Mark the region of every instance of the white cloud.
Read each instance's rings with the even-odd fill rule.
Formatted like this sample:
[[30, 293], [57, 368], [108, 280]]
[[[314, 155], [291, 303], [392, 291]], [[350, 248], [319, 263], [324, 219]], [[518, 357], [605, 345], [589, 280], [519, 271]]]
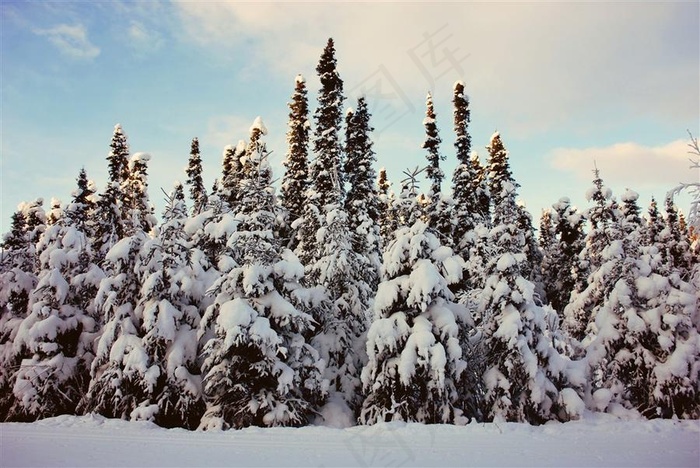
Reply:
[[612, 182], [617, 186], [624, 185], [634, 189], [653, 188], [658, 187], [667, 189], [682, 181], [687, 181], [700, 175], [689, 170], [687, 140], [677, 140], [667, 144], [658, 146], [646, 146], [631, 142], [615, 144], [607, 147], [575, 148], [557, 148], [550, 153], [549, 159], [553, 168], [574, 174], [582, 181], [592, 181], [594, 165], [598, 167], [604, 180]]
[[340, 72], [349, 89], [384, 68], [394, 81], [391, 91], [399, 90], [417, 103], [431, 86], [437, 98], [448, 99], [453, 81], [464, 79], [477, 111], [497, 117], [500, 125], [520, 134], [551, 131], [552, 126], [576, 123], [592, 108], [600, 113], [589, 120], [592, 127], [640, 115], [675, 122], [682, 128], [699, 113], [697, 23], [685, 18], [698, 16], [698, 4], [628, 3], [462, 3], [434, 4], [268, 3], [188, 2], [176, 4], [187, 38], [210, 49], [241, 48], [249, 52], [254, 67], [267, 67], [290, 77], [299, 72], [312, 74], [328, 36], [336, 40]]
[[93, 59], [100, 54], [100, 49], [89, 41], [86, 28], [80, 24], [72, 25], [64, 24], [60, 24], [52, 28], [46, 29], [35, 29], [34, 32], [39, 35], [46, 36], [51, 43], [58, 48], [61, 53], [76, 59]]

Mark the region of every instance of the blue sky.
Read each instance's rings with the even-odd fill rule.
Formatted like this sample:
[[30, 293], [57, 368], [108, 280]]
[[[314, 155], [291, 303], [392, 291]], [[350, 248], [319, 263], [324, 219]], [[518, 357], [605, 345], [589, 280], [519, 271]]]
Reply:
[[[106, 177], [106, 157], [114, 125], [121, 122], [133, 151], [151, 153], [150, 195], [159, 213], [163, 207], [161, 188], [169, 189], [175, 180], [183, 180], [191, 138], [199, 137], [208, 187], [219, 174], [223, 147], [246, 138], [250, 124], [260, 114], [270, 131], [267, 139], [277, 179], [282, 177], [288, 102], [297, 72], [306, 77], [313, 109], [319, 84], [314, 69], [328, 37], [335, 38], [339, 69], [350, 105], [364, 93], [372, 110], [378, 166], [385, 166], [396, 186], [403, 170], [424, 164], [422, 121], [426, 91], [433, 91], [448, 180], [454, 165], [451, 97], [453, 82], [463, 80], [471, 99], [473, 148], [485, 159], [485, 147], [495, 129], [501, 132], [522, 197], [537, 221], [541, 210], [567, 195], [583, 209], [595, 159], [605, 183], [619, 196], [628, 186], [641, 194], [640, 204], [646, 209], [652, 194], [661, 199], [679, 181], [698, 181], [700, 174], [689, 171], [686, 130], [700, 134], [700, 42], [698, 2], [532, 3], [461, 3], [421, 4], [160, 2], [13, 2], [2, 0], [2, 122], [1, 149], [2, 201], [0, 216], [3, 233], [18, 203], [38, 197], [68, 201], [81, 166], [102, 190]], [[681, 197], [678, 204], [687, 211], [688, 199]]]

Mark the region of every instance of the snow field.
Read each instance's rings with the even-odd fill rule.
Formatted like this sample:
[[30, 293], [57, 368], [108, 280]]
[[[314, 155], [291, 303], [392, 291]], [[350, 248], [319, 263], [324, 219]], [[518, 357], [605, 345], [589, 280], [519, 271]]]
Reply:
[[238, 430], [201, 432], [178, 429], [163, 429], [149, 422], [130, 422], [91, 415], [81, 417], [61, 416], [29, 424], [7, 423], [0, 425], [0, 465], [5, 467], [200, 466], [441, 466], [589, 466], [612, 467], [636, 466], [691, 467], [700, 464], [700, 420], [621, 420], [611, 415], [587, 413], [582, 420], [563, 423], [551, 422], [541, 426], [513, 423], [486, 424], [474, 423], [465, 426], [409, 424], [397, 422], [337, 429], [319, 426], [296, 428], [249, 428]]

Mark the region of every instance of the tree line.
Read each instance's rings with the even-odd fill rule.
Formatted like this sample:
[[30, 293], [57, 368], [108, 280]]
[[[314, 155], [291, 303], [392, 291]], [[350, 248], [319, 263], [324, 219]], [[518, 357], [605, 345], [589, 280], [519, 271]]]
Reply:
[[[637, 412], [646, 417], [700, 417], [700, 314], [700, 242], [668, 196], [662, 213], [653, 199], [644, 217], [636, 193], [628, 189], [617, 201], [596, 170], [583, 212], [563, 197], [542, 214], [537, 235], [531, 214], [518, 201], [518, 189], [500, 133], [491, 136], [485, 162], [471, 148], [469, 99], [461, 81], [453, 87], [454, 170], [449, 191], [440, 164], [445, 158], [432, 99], [428, 94], [424, 121], [427, 167], [410, 173], [394, 190], [385, 170], [376, 171], [370, 110], [362, 97], [347, 111], [333, 41], [329, 39], [316, 69], [320, 82], [317, 107], [311, 116], [305, 79], [298, 75], [290, 103], [285, 174], [276, 194], [262, 119], [253, 121], [248, 139], [225, 148], [220, 178], [206, 190], [198, 139], [192, 140], [185, 184], [173, 187], [159, 222], [150, 201], [147, 177], [149, 154], [131, 152], [122, 126], [115, 126], [108, 157], [108, 182], [100, 193], [82, 169], [70, 202], [45, 208], [41, 199], [19, 205], [3, 238], [0, 277], [0, 418], [7, 421], [30, 421], [62, 414], [98, 413], [108, 417], [153, 421], [161, 426], [205, 429], [305, 425], [331, 417], [331, 407], [359, 425], [395, 420], [462, 425], [472, 420], [539, 423], [577, 419], [584, 411]], [[416, 179], [424, 172], [430, 188], [423, 194]]]

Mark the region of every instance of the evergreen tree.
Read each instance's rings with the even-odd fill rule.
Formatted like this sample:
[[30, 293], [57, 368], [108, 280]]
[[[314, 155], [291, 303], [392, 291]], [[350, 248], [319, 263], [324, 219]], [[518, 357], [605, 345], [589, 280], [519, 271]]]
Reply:
[[197, 215], [206, 209], [208, 196], [203, 182], [202, 173], [202, 162], [200, 152], [198, 139], [196, 137], [192, 139], [191, 148], [188, 164], [186, 171], [187, 179], [186, 183], [190, 188], [190, 196], [193, 203], [192, 210], [193, 215]]
[[0, 268], [0, 420], [5, 420], [11, 407], [14, 403], [14, 395], [12, 389], [14, 385], [14, 370], [21, 364], [22, 355], [15, 351], [13, 345], [20, 325], [29, 312], [29, 296], [36, 286], [37, 280], [34, 270], [36, 258], [35, 244], [32, 240], [32, 233], [29, 229], [27, 221], [26, 204], [21, 204], [18, 209], [13, 215], [10, 231], [3, 236]]
[[[486, 354], [486, 370], [483, 377], [485, 388], [484, 415], [487, 420], [538, 423], [559, 417], [560, 411], [567, 412], [558, 395], [566, 381], [564, 361], [546, 337], [546, 326], [544, 310], [536, 305], [534, 295], [534, 285], [523, 277], [520, 272], [526, 262], [524, 253], [508, 251], [508, 234], [502, 233], [497, 248], [501, 253], [488, 278], [481, 296], [480, 312], [483, 322]], [[513, 231], [513, 224], [506, 230]]]
[[380, 235], [382, 248], [390, 243], [394, 234], [398, 228], [397, 219], [397, 214], [395, 208], [395, 196], [391, 189], [391, 182], [388, 180], [385, 168], [380, 168], [377, 184], [378, 198], [378, 221], [380, 228]]
[[637, 223], [628, 217], [621, 218], [619, 230], [628, 234], [614, 239], [601, 253], [602, 264], [592, 276], [592, 286], [596, 288], [600, 304], [594, 311], [594, 321], [589, 328], [587, 360], [594, 378], [589, 391], [592, 397], [590, 405], [599, 410], [614, 410], [616, 406], [637, 410], [650, 417], [669, 416], [697, 417], [700, 406], [700, 398], [698, 394], [699, 348], [700, 339], [691, 319], [698, 292], [681, 279], [677, 272], [667, 276], [659, 275], [653, 266], [662, 264], [653, 258], [659, 254], [655, 246], [644, 247], [639, 244], [637, 237], [628, 225]]
[[150, 385], [156, 384], [152, 379], [144, 389], [143, 383], [149, 369], [149, 357], [142, 343], [143, 335], [143, 315], [137, 314], [136, 308], [143, 279], [137, 268], [141, 261], [139, 254], [143, 246], [149, 239], [145, 232], [136, 225], [133, 234], [117, 242], [107, 253], [104, 259], [105, 278], [101, 281], [95, 300], [95, 305], [103, 314], [103, 328], [97, 344], [95, 356], [91, 366], [91, 379], [89, 387], [78, 408], [79, 412], [96, 412], [106, 417], [127, 419], [137, 417], [139, 413], [133, 413], [146, 398]]
[[542, 263], [543, 255], [538, 243], [532, 221], [532, 217], [524, 205], [518, 203], [518, 220], [517, 224], [518, 228], [524, 235], [524, 251], [527, 261], [523, 266], [521, 273], [524, 277], [533, 283], [535, 287], [535, 294], [534, 299], [540, 306], [545, 296], [543, 282]]
[[508, 215], [502, 211], [512, 208], [510, 203], [503, 200], [510, 198], [515, 191], [519, 186], [514, 180], [510, 168], [508, 158], [508, 153], [501, 140], [500, 133], [497, 132], [492, 135], [490, 143], [487, 149], [489, 153], [488, 166], [488, 184], [493, 210], [493, 216], [492, 225], [495, 227], [512, 221], [503, 217]]
[[309, 127], [310, 127], [308, 102], [306, 85], [303, 77], [299, 74], [295, 80], [295, 90], [291, 101], [288, 105], [290, 109], [287, 137], [288, 148], [286, 158], [283, 164], [286, 170], [281, 184], [281, 203], [287, 214], [286, 227], [282, 234], [283, 239], [290, 238], [289, 247], [293, 249], [296, 245], [296, 240], [293, 236], [294, 222], [301, 217], [304, 211], [305, 195], [309, 185], [308, 162]]
[[18, 370], [14, 389], [15, 405], [11, 408], [9, 417], [17, 420], [31, 420], [63, 414], [74, 414], [77, 405], [89, 382], [89, 368], [92, 357], [92, 340], [97, 327], [89, 309], [89, 285], [84, 281], [85, 277], [93, 278], [99, 275], [91, 261], [92, 255], [85, 233], [69, 222], [73, 215], [59, 218], [43, 232], [37, 245], [40, 267], [37, 284], [29, 298], [29, 314], [21, 323], [14, 341], [14, 352], [23, 357]]
[[[324, 206], [333, 205], [338, 206], [342, 203], [344, 195], [344, 179], [342, 171], [342, 146], [339, 135], [342, 122], [343, 97], [343, 83], [336, 69], [337, 63], [335, 56], [335, 49], [333, 40], [329, 39], [316, 69], [321, 82], [321, 89], [318, 95], [318, 107], [314, 114], [315, 125], [314, 152], [317, 158], [310, 164], [310, 173], [319, 202]], [[333, 208], [325, 208], [326, 213]]]
[[88, 240], [92, 240], [94, 235], [95, 227], [95, 223], [94, 219], [96, 207], [96, 191], [94, 187], [94, 183], [87, 178], [87, 174], [84, 168], [80, 170], [77, 180], [77, 189], [72, 193], [73, 198], [66, 210], [66, 214], [69, 218], [69, 223], [86, 234]]
[[[325, 225], [327, 214], [342, 207], [344, 196], [344, 178], [342, 172], [342, 146], [339, 136], [342, 121], [343, 91], [343, 83], [336, 69], [335, 49], [333, 40], [329, 39], [316, 69], [321, 82], [321, 89], [318, 95], [318, 107], [315, 112], [314, 147], [315, 158], [309, 163], [309, 178], [311, 185], [305, 195], [305, 204], [302, 221], [297, 232], [297, 247], [295, 251], [304, 265], [308, 267], [317, 261], [322, 255], [323, 246], [316, 240], [316, 233]], [[316, 279], [307, 274], [307, 282], [313, 284]]]
[[483, 324], [486, 355], [486, 370], [483, 377], [485, 388], [484, 412], [486, 419], [538, 423], [555, 418], [559, 410], [559, 388], [566, 379], [562, 374], [561, 358], [546, 337], [545, 312], [536, 304], [535, 285], [525, 277], [530, 268], [527, 253], [528, 246], [527, 235], [533, 230], [523, 225], [523, 209], [516, 203], [517, 187], [509, 168], [508, 155], [497, 132], [492, 138], [489, 148], [489, 162], [492, 199], [495, 203], [493, 210], [493, 227], [489, 233], [489, 243], [493, 250], [486, 266], [486, 277], [477, 312]]
[[[378, 282], [380, 263], [380, 247], [381, 243], [379, 221], [380, 212], [379, 201], [375, 180], [377, 176], [374, 167], [376, 160], [369, 133], [373, 130], [369, 122], [370, 116], [365, 99], [361, 97], [358, 101], [357, 110], [347, 122], [346, 157], [344, 169], [350, 187], [345, 202], [345, 209], [347, 213], [353, 251], [358, 254], [361, 260], [366, 263], [363, 269], [363, 280], [372, 291], [376, 290]], [[370, 305], [365, 303], [365, 309]]]
[[591, 225], [585, 239], [585, 245], [572, 269], [576, 283], [568, 304], [564, 310], [564, 329], [574, 338], [579, 341], [585, 338], [589, 324], [595, 321], [595, 314], [613, 285], [609, 279], [610, 272], [600, 268], [604, 261], [602, 252], [616, 240], [620, 240], [624, 236], [617, 221], [619, 217], [612, 195], [612, 191], [604, 185], [596, 168], [593, 187], [587, 191], [587, 199], [595, 204], [586, 211], [585, 216]]
[[[436, 123], [436, 117], [433, 104], [432, 95], [428, 93], [426, 99], [426, 113], [423, 122], [425, 129], [425, 139], [421, 147], [427, 151], [427, 158], [428, 164], [426, 170], [426, 175], [430, 182], [430, 188], [427, 196], [428, 200], [427, 212], [429, 225], [437, 229], [438, 225], [442, 225], [441, 213], [438, 210], [442, 193], [441, 186], [444, 177], [444, 173], [440, 167], [440, 161], [445, 159], [444, 155], [440, 154], [439, 147], [441, 140]], [[451, 232], [444, 232], [447, 236], [451, 237]]]
[[690, 277], [690, 273], [692, 269], [693, 259], [687, 235], [684, 235], [679, 220], [677, 208], [672, 198], [667, 197], [665, 204], [665, 227], [660, 234], [660, 249], [663, 261], [667, 266], [667, 272], [677, 271], [686, 282]]
[[324, 396], [318, 354], [304, 339], [304, 334], [312, 328], [312, 317], [297, 309], [290, 301], [291, 294], [297, 288], [303, 269], [291, 251], [282, 248], [274, 235], [274, 193], [271, 187], [271, 173], [264, 144], [260, 138], [266, 131], [259, 118], [251, 128], [251, 140], [243, 159], [244, 177], [241, 183], [241, 201], [236, 217], [239, 223], [238, 228], [229, 239], [226, 252], [220, 263], [228, 265], [213, 288], [216, 298], [203, 317], [199, 332], [203, 345], [203, 380], [207, 409], [200, 426], [205, 429], [212, 428], [258, 426], [303, 426]]
[[403, 174], [407, 176], [401, 182], [401, 190], [395, 202], [396, 223], [398, 227], [408, 227], [413, 225], [417, 220], [425, 218], [423, 208], [420, 203], [420, 198], [418, 192], [418, 175], [424, 170], [417, 167], [411, 171], [405, 170]]
[[239, 189], [242, 178], [242, 167], [241, 158], [244, 156], [246, 144], [243, 140], [240, 140], [235, 148], [230, 145], [226, 147], [224, 151], [222, 173], [220, 199], [225, 202], [228, 210], [236, 210], [236, 204], [239, 199]]
[[[586, 220], [581, 213], [570, 204], [570, 200], [565, 196], [552, 206], [550, 226], [548, 229], [543, 223], [540, 228], [540, 245], [543, 250], [542, 268], [545, 294], [548, 302], [563, 320], [563, 312], [575, 287], [576, 280], [573, 269], [577, 263], [581, 252], [584, 246], [584, 237], [583, 226]], [[581, 281], [587, 281], [586, 277]]]
[[665, 226], [663, 217], [658, 209], [658, 205], [654, 197], [652, 197], [647, 213], [646, 223], [644, 224], [642, 234], [642, 244], [646, 246], [656, 246], [659, 251], [661, 249], [660, 242], [661, 237], [660, 236]]
[[129, 175], [124, 184], [125, 192], [122, 207], [125, 214], [124, 222], [125, 234], [132, 235], [136, 232], [141, 231], [149, 233], [156, 223], [156, 219], [154, 215], [154, 209], [150, 201], [148, 193], [147, 172], [147, 165], [151, 155], [144, 153], [136, 153], [131, 159], [129, 163]]
[[143, 399], [131, 414], [131, 418], [152, 420], [162, 427], [175, 427], [196, 428], [204, 411], [204, 403], [201, 392], [201, 379], [197, 363], [197, 333], [200, 317], [197, 305], [202, 299], [204, 292], [198, 279], [201, 274], [192, 258], [184, 226], [187, 215], [182, 186], [178, 184], [168, 199], [168, 203], [159, 232], [159, 236], [146, 242], [140, 252], [138, 270], [143, 279], [138, 302], [135, 308], [135, 315], [143, 318], [143, 331], [142, 346], [147, 358], [147, 370], [138, 376], [142, 381], [136, 384], [139, 389], [144, 389]]
[[116, 124], [110, 145], [110, 151], [107, 157], [108, 165], [108, 179], [107, 184], [97, 203], [97, 220], [95, 230], [95, 249], [99, 258], [103, 258], [113, 245], [123, 238], [126, 232], [124, 223], [127, 218], [127, 214], [122, 204], [124, 197], [123, 185], [129, 177], [129, 149], [126, 136], [123, 132], [121, 126]]
[[471, 163], [474, 173], [476, 176], [472, 181], [472, 189], [477, 195], [478, 207], [477, 212], [482, 225], [488, 228], [491, 226], [491, 216], [490, 212], [491, 202], [491, 196], [489, 191], [488, 178], [488, 171], [486, 167], [482, 165], [478, 154], [474, 151], [471, 156]]
[[369, 361], [362, 372], [362, 381], [366, 394], [359, 419], [361, 424], [372, 424], [391, 420], [430, 423], [464, 423], [468, 419], [462, 415], [466, 397], [462, 391], [467, 365], [462, 356], [460, 332], [470, 323], [466, 309], [453, 302], [453, 296], [447, 285], [460, 280], [464, 262], [448, 248], [441, 245], [437, 237], [424, 222], [419, 220], [413, 226], [401, 228], [384, 255], [383, 276], [374, 305], [375, 317], [368, 333], [367, 350]]
[[469, 99], [464, 93], [464, 83], [457, 81], [454, 86], [453, 103], [454, 107], [454, 128], [456, 139], [454, 144], [458, 163], [453, 174], [452, 189], [455, 206], [454, 215], [454, 229], [453, 236], [454, 242], [463, 258], [468, 260], [475, 243], [474, 229], [485, 221], [480, 210], [477, 186], [479, 177], [474, 166], [474, 159], [471, 152], [471, 136], [468, 131], [470, 120]]

